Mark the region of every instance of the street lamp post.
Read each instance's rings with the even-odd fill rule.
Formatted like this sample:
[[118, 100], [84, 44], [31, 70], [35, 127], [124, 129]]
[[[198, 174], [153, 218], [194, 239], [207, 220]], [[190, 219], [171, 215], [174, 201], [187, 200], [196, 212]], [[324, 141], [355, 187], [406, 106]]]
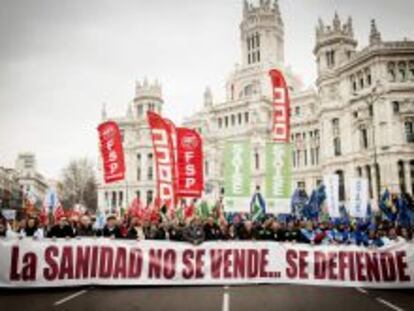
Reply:
[[[377, 193], [377, 199], [379, 203], [380, 197], [380, 173], [377, 154], [376, 137], [376, 131], [374, 115], [373, 108], [374, 110], [374, 105], [378, 100], [382, 98], [382, 84], [378, 79], [375, 86], [372, 89], [366, 96], [364, 101], [368, 109], [368, 113], [370, 120], [372, 128], [372, 135], [373, 151], [374, 169], [374, 173], [375, 185]], [[354, 92], [354, 96], [361, 95], [356, 92]]]

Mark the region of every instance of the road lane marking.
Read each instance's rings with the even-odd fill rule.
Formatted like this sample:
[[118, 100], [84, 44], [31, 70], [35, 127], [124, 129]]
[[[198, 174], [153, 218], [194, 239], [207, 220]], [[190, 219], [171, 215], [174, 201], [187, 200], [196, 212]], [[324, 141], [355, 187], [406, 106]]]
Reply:
[[364, 294], [368, 294], [368, 291], [362, 288], [358, 287], [354, 288], [359, 292]]
[[378, 297], [377, 296], [376, 300], [381, 303], [385, 305], [395, 311], [403, 311], [405, 310], [385, 300]]
[[87, 292], [87, 290], [82, 290], [80, 291], [79, 291], [60, 300], [55, 302], [54, 305], [55, 306], [61, 305], [62, 304], [83, 294]]
[[224, 286], [223, 298], [222, 311], [229, 311], [230, 309], [229, 292], [229, 286]]

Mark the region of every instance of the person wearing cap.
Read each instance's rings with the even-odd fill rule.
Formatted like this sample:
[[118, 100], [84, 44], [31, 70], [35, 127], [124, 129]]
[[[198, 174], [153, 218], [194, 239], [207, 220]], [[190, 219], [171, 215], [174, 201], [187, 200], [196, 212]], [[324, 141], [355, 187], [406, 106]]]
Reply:
[[66, 217], [61, 217], [58, 223], [59, 224], [54, 225], [49, 231], [47, 235], [50, 238], [70, 238], [75, 236], [73, 228], [69, 225], [68, 220]]
[[118, 224], [117, 219], [114, 215], [111, 215], [107, 217], [107, 220], [105, 225], [103, 229], [102, 228], [101, 236], [105, 237], [109, 237], [113, 239], [116, 238], [122, 238], [122, 236], [120, 228]]

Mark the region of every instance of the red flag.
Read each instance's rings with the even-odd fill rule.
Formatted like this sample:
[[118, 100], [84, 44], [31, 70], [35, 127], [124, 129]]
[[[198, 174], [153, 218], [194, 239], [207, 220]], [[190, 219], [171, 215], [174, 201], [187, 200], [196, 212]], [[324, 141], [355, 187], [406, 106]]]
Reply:
[[48, 216], [48, 207], [47, 205], [43, 205], [40, 211], [39, 216], [39, 220], [42, 225], [47, 226], [49, 221]]
[[156, 164], [157, 180], [157, 195], [161, 201], [166, 203], [169, 207], [173, 206], [176, 201], [175, 174], [175, 163], [171, 127], [162, 117], [155, 113], [148, 111], [147, 115], [148, 121], [151, 131]]
[[190, 204], [185, 207], [184, 214], [184, 218], [187, 219], [193, 217], [194, 213], [196, 208], [195, 207], [194, 202], [191, 202]]
[[141, 219], [145, 218], [144, 217], [144, 210], [141, 201], [137, 198], [135, 198], [131, 204], [128, 209], [128, 214], [133, 217], [137, 217]]
[[199, 134], [195, 130], [186, 128], [177, 128], [177, 150], [178, 184], [177, 195], [181, 197], [201, 197], [204, 183], [203, 168], [202, 140]]
[[54, 212], [54, 216], [55, 222], [57, 222], [63, 217], [65, 217], [65, 212], [62, 206], [59, 201], [57, 207]]
[[125, 175], [125, 169], [124, 154], [122, 144], [122, 140], [119, 128], [115, 122], [111, 121], [106, 122], [101, 124], [98, 127], [101, 149], [102, 159], [103, 157], [104, 177], [105, 183], [109, 183], [124, 179]]
[[289, 93], [287, 85], [282, 73], [279, 70], [273, 69], [269, 71], [272, 83], [273, 105], [273, 116], [272, 137], [273, 141], [278, 142], [284, 142], [289, 143], [290, 139], [290, 104]]

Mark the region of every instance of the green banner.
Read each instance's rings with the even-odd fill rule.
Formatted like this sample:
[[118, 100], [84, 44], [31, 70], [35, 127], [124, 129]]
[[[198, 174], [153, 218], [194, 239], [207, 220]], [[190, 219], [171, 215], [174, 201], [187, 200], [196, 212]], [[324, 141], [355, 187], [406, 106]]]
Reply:
[[275, 214], [284, 213], [291, 213], [290, 203], [292, 192], [292, 162], [291, 145], [286, 143], [266, 143], [266, 166], [265, 189], [265, 197], [267, 205], [267, 212]]
[[224, 208], [226, 212], [249, 212], [250, 208], [249, 204], [250, 200], [251, 176], [251, 150], [250, 141], [246, 140], [247, 141], [231, 142], [226, 143], [224, 153], [224, 185], [225, 189], [224, 198]]

